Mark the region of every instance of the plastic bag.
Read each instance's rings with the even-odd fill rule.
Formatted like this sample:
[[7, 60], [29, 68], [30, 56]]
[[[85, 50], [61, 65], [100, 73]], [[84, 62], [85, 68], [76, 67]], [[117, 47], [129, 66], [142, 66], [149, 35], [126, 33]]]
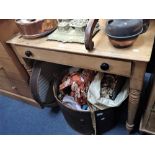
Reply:
[[88, 90], [87, 97], [88, 102], [92, 104], [102, 110], [103, 108], [104, 110], [105, 106], [112, 107], [116, 107], [120, 105], [128, 96], [129, 92], [128, 87], [129, 89], [129, 84], [128, 79], [125, 84], [126, 85], [124, 85], [119, 93], [115, 99], [115, 100], [108, 99], [100, 96], [101, 85], [101, 81], [103, 77], [103, 73], [101, 73], [99, 72], [95, 77], [93, 81], [91, 83]]

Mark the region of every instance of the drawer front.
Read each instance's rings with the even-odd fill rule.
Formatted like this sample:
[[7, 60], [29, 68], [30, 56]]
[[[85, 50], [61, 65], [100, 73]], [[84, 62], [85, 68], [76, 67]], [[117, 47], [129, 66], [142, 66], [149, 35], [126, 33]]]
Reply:
[[75, 67], [85, 68], [87, 69], [99, 71], [108, 73], [121, 75], [124, 76], [129, 77], [131, 73], [131, 62], [118, 60], [102, 58], [100, 57], [94, 57], [87, 55], [81, 55], [70, 53], [63, 52], [57, 51], [52, 51], [41, 49], [32, 48], [13, 45], [13, 47], [16, 53], [17, 54], [22, 57], [38, 60], [39, 60], [56, 63], [59, 64], [67, 65]]
[[11, 80], [6, 76], [3, 74], [3, 76], [1, 72], [0, 75], [0, 89], [4, 90], [20, 95], [27, 97], [32, 98], [31, 91], [29, 87], [28, 88], [27, 84], [21, 81], [15, 80]]
[[11, 79], [19, 80], [23, 81], [21, 80], [25, 81], [25, 79], [23, 79], [23, 78], [14, 64], [11, 60], [7, 59], [2, 59], [0, 58], [1, 63], [3, 66], [3, 67]]
[[4, 67], [3, 67], [1, 63], [0, 64], [0, 89], [6, 90], [13, 93], [27, 97], [33, 98], [32, 97], [31, 92], [27, 82], [16, 79], [15, 80], [16, 76], [16, 75], [12, 73], [15, 76], [13, 80], [12, 78], [10, 79], [8, 75], [10, 74], [10, 73], [6, 71]]
[[17, 93], [17, 94], [27, 97], [32, 98], [31, 92], [30, 88], [26, 82], [21, 81], [17, 80], [12, 80], [11, 78], [11, 81], [14, 85], [13, 89], [15, 89]]
[[0, 43], [0, 59], [9, 59], [10, 58], [8, 54], [6, 52], [1, 42]]
[[5, 49], [3, 46], [1, 42], [0, 43], [0, 61], [3, 66], [3, 67], [9, 76], [9, 78], [15, 79], [15, 80], [17, 79], [23, 81], [21, 80], [26, 81], [27, 81], [28, 77], [27, 73], [26, 72], [23, 67], [23, 65], [22, 67], [14, 52], [9, 48], [8, 49], [6, 45], [3, 45], [7, 48]]
[[155, 133], [155, 111], [152, 111], [150, 114], [148, 121], [146, 125], [146, 130], [148, 130]]
[[16, 90], [15, 92], [13, 85], [12, 87], [11, 83], [8, 78], [1, 76], [0, 77], [0, 89], [10, 91], [8, 92], [16, 93]]
[[0, 66], [0, 89], [3, 89], [11, 92], [16, 93], [16, 90], [14, 90], [14, 85], [12, 85], [12, 83], [9, 79], [6, 72], [2, 66]]
[[[3, 53], [4, 50], [1, 42], [0, 43], [0, 57], [3, 57], [4, 54]], [[4, 55], [4, 57], [5, 57], [5, 56]]]

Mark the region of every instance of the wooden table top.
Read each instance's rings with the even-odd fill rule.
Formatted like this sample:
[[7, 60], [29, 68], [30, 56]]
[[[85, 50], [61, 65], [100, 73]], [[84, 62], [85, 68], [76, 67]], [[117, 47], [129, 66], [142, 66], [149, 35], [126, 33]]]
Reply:
[[137, 61], [142, 61], [146, 62], [150, 61], [155, 34], [155, 22], [153, 19], [150, 24], [149, 28], [147, 32], [139, 36], [135, 43], [130, 47], [122, 49], [120, 49], [113, 47], [109, 41], [109, 40], [104, 31], [104, 27], [103, 25], [103, 29], [98, 32], [95, 36], [93, 40], [94, 40], [94, 50], [90, 52], [86, 50], [84, 45], [83, 44], [73, 43], [64, 43], [56, 41], [48, 41], [46, 36], [42, 38], [36, 39], [25, 39], [19, 34], [6, 42], [8, 43], [23, 46], [38, 48], [50, 50], [55, 50], [59, 52], [66, 52], [79, 54], [86, 55], [90, 55], [94, 56], [111, 58], [128, 60]]

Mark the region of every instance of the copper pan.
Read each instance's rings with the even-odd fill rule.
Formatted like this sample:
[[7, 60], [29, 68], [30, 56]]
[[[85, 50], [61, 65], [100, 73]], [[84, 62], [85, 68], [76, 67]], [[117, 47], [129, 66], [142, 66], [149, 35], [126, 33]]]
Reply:
[[50, 33], [56, 29], [58, 24], [57, 20], [55, 19], [18, 19], [16, 20], [15, 20], [20, 32], [24, 38], [36, 38], [44, 36]]
[[122, 40], [124, 41], [120, 40], [115, 40], [109, 37], [109, 39], [112, 45], [117, 48], [123, 48], [128, 47], [132, 45], [134, 45], [132, 44], [136, 41], [137, 37], [133, 39], [127, 40]]

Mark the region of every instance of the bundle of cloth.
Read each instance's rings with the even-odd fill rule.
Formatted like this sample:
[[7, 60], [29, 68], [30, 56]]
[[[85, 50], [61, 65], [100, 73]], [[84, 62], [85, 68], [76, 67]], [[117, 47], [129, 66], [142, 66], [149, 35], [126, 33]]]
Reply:
[[70, 105], [75, 105], [75, 101], [77, 103], [76, 108], [77, 106], [79, 111], [80, 106], [82, 110], [87, 110], [87, 92], [89, 88], [89, 86], [91, 82], [94, 78], [95, 74], [95, 71], [87, 70], [85, 69], [71, 68], [68, 74], [66, 74], [62, 80], [62, 82], [59, 86], [59, 90], [62, 95], [65, 96], [62, 101], [68, 103], [68, 102], [73, 103]]
[[125, 85], [125, 81], [127, 80], [122, 77], [115, 75], [105, 73], [97, 72], [91, 70], [75, 68], [70, 68], [68, 73], [64, 76], [59, 86], [59, 90], [62, 102], [73, 109], [80, 110], [89, 110], [89, 104], [93, 105], [95, 109], [96, 108], [101, 110], [107, 106], [114, 107], [119, 105], [127, 98], [128, 94], [127, 85]]

